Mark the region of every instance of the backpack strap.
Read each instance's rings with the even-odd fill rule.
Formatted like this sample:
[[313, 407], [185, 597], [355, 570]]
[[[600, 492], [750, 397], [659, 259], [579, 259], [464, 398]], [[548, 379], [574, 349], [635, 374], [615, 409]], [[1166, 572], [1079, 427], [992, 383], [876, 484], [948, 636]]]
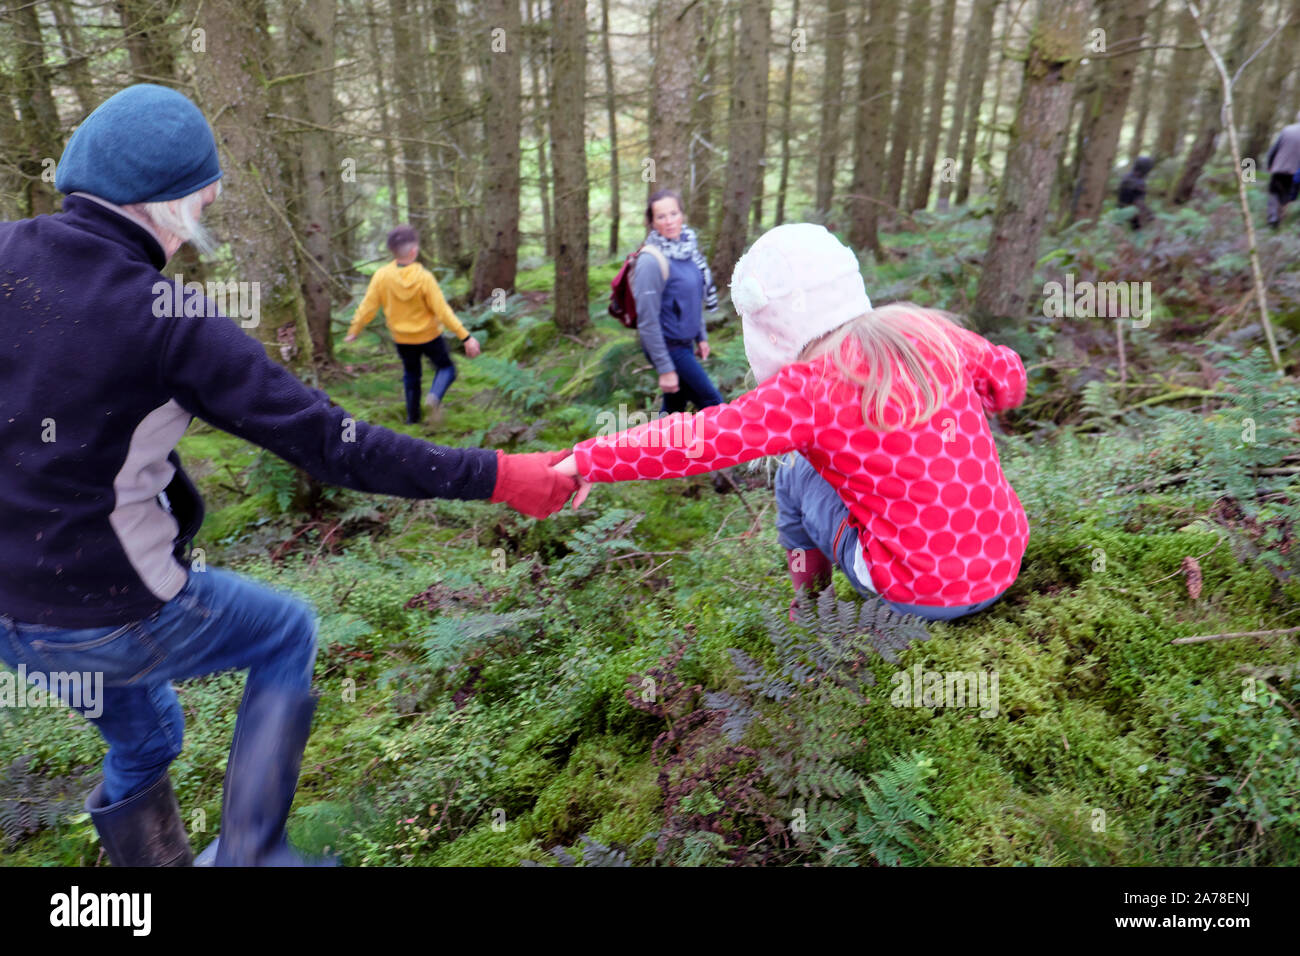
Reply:
[[645, 251], [651, 253], [659, 262], [662, 279], [666, 282], [669, 276], [669, 264], [667, 259], [661, 251], [654, 246], [647, 243], [642, 245], [640, 251]]

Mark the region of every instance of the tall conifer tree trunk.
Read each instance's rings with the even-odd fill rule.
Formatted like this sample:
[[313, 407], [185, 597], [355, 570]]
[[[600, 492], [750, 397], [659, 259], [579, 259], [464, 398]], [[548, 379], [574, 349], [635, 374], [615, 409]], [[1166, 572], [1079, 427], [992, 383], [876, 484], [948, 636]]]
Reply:
[[1107, 190], [1109, 175], [1114, 164], [1138, 59], [1137, 48], [1143, 35], [1147, 11], [1147, 0], [1098, 0], [1096, 23], [1113, 25], [1107, 30], [1107, 57], [1101, 61], [1097, 83], [1085, 105], [1082, 139], [1078, 167], [1078, 184], [1073, 209], [1074, 220], [1094, 220], [1099, 215]]
[[483, 232], [480, 249], [474, 265], [472, 297], [475, 302], [491, 297], [494, 289], [514, 290], [519, 240], [521, 55], [523, 48], [518, 0], [485, 0], [479, 4], [480, 20], [479, 33], [474, 42], [481, 45], [483, 61], [483, 160], [485, 185], [482, 203]]
[[402, 169], [407, 201], [406, 208], [408, 221], [417, 231], [427, 245], [432, 238], [430, 234], [428, 176], [425, 166], [425, 122], [427, 104], [421, 94], [421, 85], [417, 81], [423, 67], [416, 41], [417, 33], [412, 27], [410, 0], [389, 0], [391, 17], [390, 22], [394, 48], [394, 82], [397, 100], [398, 133], [401, 138]]
[[692, 0], [656, 0], [657, 29], [655, 35], [655, 52], [652, 70], [652, 103], [650, 137], [650, 155], [655, 163], [655, 179], [647, 183], [647, 195], [659, 188], [685, 189], [688, 184], [692, 72], [685, 60], [693, 46], [690, 11], [695, 4]]
[[1065, 120], [1070, 109], [1075, 74], [1090, 0], [1041, 0], [1029, 45], [1020, 98], [988, 250], [985, 256], [972, 315], [978, 329], [986, 331], [1007, 322], [1018, 322], [1026, 313], [1028, 287], [1046, 220], [1054, 178], [1065, 137]]
[[604, 89], [610, 152], [610, 223], [608, 255], [611, 259], [618, 255], [620, 218], [620, 176], [618, 148], [618, 126], [616, 108], [616, 90], [610, 41], [609, 8], [610, 0], [601, 0], [601, 25], [605, 89]]
[[976, 0], [963, 30], [965, 38], [962, 48], [961, 60], [955, 84], [952, 116], [947, 128], [941, 160], [943, 164], [940, 174], [937, 205], [939, 210], [946, 210], [956, 181], [957, 161], [961, 146], [961, 137], [970, 103], [970, 90], [976, 81], [975, 74], [982, 71], [982, 64], [977, 65], [980, 32], [978, 23], [985, 9], [991, 7], [992, 0]]
[[296, 244], [284, 211], [287, 207], [286, 175], [271, 132], [267, 86], [270, 39], [262, 0], [205, 0], [197, 25], [206, 31], [206, 51], [194, 58], [201, 108], [212, 124], [221, 153], [224, 189], [218, 206], [234, 262], [236, 280], [260, 282], [260, 319], [254, 331], [271, 357], [293, 369], [301, 378], [314, 381], [313, 348], [306, 316]]
[[800, 0], [794, 0], [792, 13], [789, 45], [782, 94], [781, 147], [781, 158], [776, 213], [774, 225], [781, 225], [785, 219], [785, 208], [791, 161], [790, 144], [792, 134], [791, 121], [796, 50], [794, 41], [795, 31], [799, 26]]
[[887, 180], [884, 195], [884, 201], [895, 208], [901, 205], [908, 151], [914, 149], [913, 133], [924, 109], [924, 71], [920, 65], [926, 62], [926, 36], [930, 18], [930, 0], [912, 0], [907, 9], [907, 25], [903, 48], [902, 84], [892, 126]]
[[289, 73], [301, 77], [293, 81], [291, 98], [297, 102], [307, 123], [297, 135], [296, 224], [306, 254], [300, 262], [303, 297], [315, 364], [319, 365], [333, 360], [331, 325], [332, 235], [331, 197], [337, 192], [340, 180], [334, 158], [333, 134], [328, 131], [334, 124], [334, 31], [336, 7], [334, 0], [295, 0], [289, 4]]
[[[955, 16], [956, 0], [945, 0], [935, 44], [934, 66], [930, 74], [930, 92], [924, 155], [919, 168], [915, 188], [909, 199], [908, 208], [914, 210], [928, 208], [942, 124], [944, 103], [951, 56], [952, 38]], [[959, 90], [953, 101], [960, 99]]]
[[55, 193], [52, 182], [47, 182], [43, 176], [50, 167], [46, 160], [57, 161], [63, 150], [57, 110], [51, 90], [50, 70], [45, 62], [44, 43], [36, 6], [24, 0], [9, 0], [5, 18], [14, 32], [17, 53], [14, 80], [16, 99], [22, 119], [20, 129], [22, 145], [19, 169], [26, 180], [24, 208], [25, 215], [33, 216], [55, 212]]
[[1180, 151], [1184, 125], [1194, 97], [1197, 79], [1204, 54], [1200, 48], [1194, 20], [1181, 0], [1177, 0], [1175, 15], [1177, 23], [1175, 46], [1170, 62], [1169, 74], [1164, 83], [1163, 107], [1156, 134], [1155, 157], [1159, 160], [1170, 158]]
[[563, 332], [576, 333], [588, 325], [588, 184], [585, 153], [586, 37], [585, 0], [552, 0], [553, 33], [551, 112], [552, 157], [554, 162], [556, 271], [554, 314], [556, 324]]
[[720, 285], [729, 281], [734, 264], [743, 252], [747, 242], [746, 227], [761, 173], [762, 149], [768, 94], [768, 86], [771, 0], [755, 0], [740, 5], [738, 49], [731, 85], [731, 107], [729, 115], [729, 145], [725, 186], [717, 240], [711, 269]]
[[[1170, 192], [1172, 203], [1182, 204], [1190, 200], [1200, 176], [1214, 154], [1219, 134], [1222, 130], [1222, 114], [1223, 94], [1217, 74], [1211, 72], [1211, 78], [1202, 94], [1200, 124], [1187, 158]], [[1257, 21], [1254, 2], [1243, 0], [1236, 12], [1236, 19], [1224, 60], [1229, 76], [1235, 76], [1237, 69], [1251, 52], [1250, 45]]]
[[829, 0], [823, 33], [825, 44], [816, 189], [816, 208], [820, 216], [829, 217], [834, 194], [834, 185], [840, 141], [840, 119], [843, 105], [844, 61], [848, 35], [847, 0]]
[[[1157, 72], [1158, 48], [1141, 52], [1140, 80], [1135, 78], [1138, 111], [1134, 123], [1127, 158], [1135, 158], [1142, 154], [1146, 139], [1146, 129], [1153, 97], [1154, 78]], [[1167, 13], [1175, 0], [1153, 0], [1152, 17], [1148, 32], [1150, 37], [1149, 46], [1161, 43]]]
[[878, 236], [881, 186], [886, 164], [895, 27], [898, 5], [896, 0], [872, 0], [860, 37], [861, 49], [857, 106], [853, 139], [854, 163], [850, 195], [846, 204], [849, 215], [849, 237], [851, 245], [868, 248], [877, 260], [883, 255]]
[[472, 254], [465, 249], [464, 175], [463, 168], [474, 147], [469, 120], [470, 108], [464, 85], [464, 41], [455, 0], [432, 0], [436, 58], [437, 97], [444, 122], [440, 139], [448, 140], [446, 145], [436, 147], [437, 171], [434, 218], [439, 256], [442, 262], [461, 272], [466, 272], [472, 263]]
[[988, 64], [998, 0], [979, 0], [973, 13], [975, 37], [975, 47], [972, 54], [972, 72], [970, 77], [969, 100], [965, 115], [966, 129], [963, 135], [963, 148], [959, 170], [955, 200], [958, 205], [964, 205], [969, 197], [979, 133], [979, 124], [983, 100], [984, 84], [989, 71]]

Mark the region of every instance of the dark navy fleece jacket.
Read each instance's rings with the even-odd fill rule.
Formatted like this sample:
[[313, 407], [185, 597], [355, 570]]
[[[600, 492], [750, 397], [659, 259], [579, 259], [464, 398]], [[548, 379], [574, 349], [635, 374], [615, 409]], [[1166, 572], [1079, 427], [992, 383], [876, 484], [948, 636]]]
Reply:
[[490, 498], [498, 472], [494, 450], [446, 448], [348, 418], [348, 412], [268, 358], [263, 346], [228, 317], [155, 317], [164, 252], [143, 226], [89, 198], [67, 196], [60, 214], [0, 224], [0, 615], [24, 622], [74, 628], [128, 623], [150, 615], [179, 592], [191, 571], [172, 552], [180, 528], [159, 494], [181, 478], [174, 449], [193, 416], [274, 452], [323, 481], [363, 491], [415, 498]]

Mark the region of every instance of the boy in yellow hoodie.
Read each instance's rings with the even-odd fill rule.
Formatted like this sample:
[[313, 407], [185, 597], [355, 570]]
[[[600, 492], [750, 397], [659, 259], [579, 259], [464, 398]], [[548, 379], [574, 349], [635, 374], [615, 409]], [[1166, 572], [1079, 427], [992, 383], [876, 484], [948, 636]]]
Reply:
[[431, 407], [430, 420], [432, 425], [440, 419], [442, 398], [458, 374], [440, 334], [447, 327], [465, 344], [466, 353], [471, 359], [480, 355], [480, 348], [449, 307], [434, 276], [416, 261], [419, 250], [418, 234], [410, 225], [402, 225], [391, 230], [386, 243], [396, 260], [374, 272], [365, 296], [358, 308], [344, 341], [352, 342], [375, 317], [381, 307], [404, 368], [403, 376], [408, 424], [420, 421], [422, 356], [428, 356], [437, 371], [425, 403]]

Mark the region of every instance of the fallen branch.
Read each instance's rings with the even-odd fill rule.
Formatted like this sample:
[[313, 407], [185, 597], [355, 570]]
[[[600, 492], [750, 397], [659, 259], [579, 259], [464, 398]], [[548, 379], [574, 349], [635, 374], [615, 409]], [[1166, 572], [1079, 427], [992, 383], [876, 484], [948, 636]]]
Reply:
[[1177, 638], [1172, 640], [1171, 644], [1191, 644], [1246, 637], [1268, 637], [1281, 636], [1300, 632], [1300, 626], [1290, 628], [1259, 631], [1225, 633]]

